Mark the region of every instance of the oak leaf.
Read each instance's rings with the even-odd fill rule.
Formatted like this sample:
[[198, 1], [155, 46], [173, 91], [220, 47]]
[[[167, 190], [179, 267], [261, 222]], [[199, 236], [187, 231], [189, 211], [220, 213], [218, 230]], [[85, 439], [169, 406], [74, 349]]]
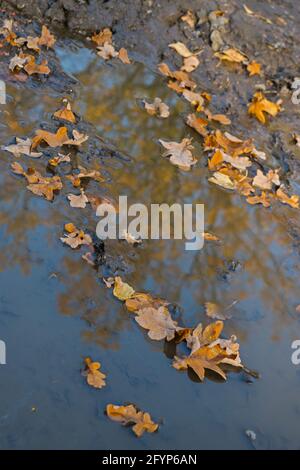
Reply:
[[128, 284], [122, 281], [121, 277], [117, 276], [115, 279], [114, 287], [113, 291], [113, 295], [119, 299], [120, 300], [125, 301], [133, 296], [135, 293], [134, 289]]
[[69, 100], [63, 100], [65, 104], [62, 109], [60, 109], [54, 113], [54, 117], [58, 118], [59, 119], [67, 121], [72, 123], [76, 123], [76, 118], [73, 112], [72, 111], [71, 104], [67, 101]]
[[265, 124], [266, 121], [265, 112], [273, 117], [275, 117], [280, 110], [280, 106], [277, 104], [270, 101], [266, 98], [264, 96], [261, 92], [256, 92], [253, 97], [252, 101], [248, 107], [248, 113], [256, 117], [261, 123]]
[[177, 322], [173, 320], [167, 308], [162, 306], [157, 309], [152, 307], [147, 307], [140, 309], [135, 317], [136, 322], [142, 327], [148, 330], [148, 335], [151, 339], [155, 340], [159, 340], [166, 339], [168, 342], [175, 338], [175, 334], [178, 329]]
[[159, 141], [166, 150], [162, 155], [164, 157], [170, 157], [171, 163], [177, 166], [181, 169], [186, 171], [190, 170], [191, 166], [197, 163], [197, 160], [193, 156], [191, 150], [195, 149], [194, 148], [191, 143], [191, 139], [185, 137], [180, 143], [174, 142], [168, 142], [160, 139]]
[[173, 49], [181, 56], [185, 58], [187, 58], [195, 55], [195, 53], [190, 51], [189, 50], [182, 42], [175, 42], [177, 43], [173, 43], [169, 44], [169, 47]]
[[261, 65], [258, 63], [254, 61], [253, 61], [247, 65], [247, 71], [249, 72], [249, 76], [258, 75], [262, 74], [261, 73]]
[[282, 187], [280, 187], [276, 192], [276, 197], [284, 204], [286, 204], [293, 208], [299, 209], [299, 201], [300, 199], [298, 195], [294, 195], [290, 196], [287, 195]]
[[266, 191], [262, 191], [261, 195], [256, 195], [250, 196], [246, 199], [248, 203], [252, 205], [261, 204], [265, 207], [267, 208], [270, 207], [271, 203], [270, 194], [265, 192]]
[[156, 97], [153, 103], [149, 103], [145, 101], [144, 102], [145, 108], [149, 115], [155, 115], [162, 118], [166, 118], [168, 117], [170, 113], [168, 105], [165, 104], [160, 98]]
[[67, 197], [70, 202], [70, 206], [76, 208], [85, 208], [87, 203], [89, 202], [89, 200], [85, 194], [83, 190], [82, 189], [80, 195], [68, 194], [68, 196]]
[[158, 428], [158, 424], [154, 423], [151, 418], [150, 414], [146, 412], [138, 411], [134, 405], [120, 406], [111, 404], [107, 404], [106, 411], [107, 415], [111, 420], [119, 422], [124, 425], [128, 425], [133, 424], [132, 430], [136, 435], [138, 437], [142, 436], [144, 432], [154, 433]]
[[41, 46], [45, 46], [48, 48], [53, 48], [54, 44], [55, 44], [56, 40], [54, 35], [50, 33], [49, 28], [48, 30], [47, 26], [43, 25], [42, 28], [41, 35], [39, 39], [39, 45]]
[[229, 48], [221, 52], [215, 52], [215, 56], [224, 61], [239, 63], [243, 63], [247, 61], [248, 60], [246, 55], [236, 49], [232, 48]]
[[224, 189], [233, 190], [236, 188], [235, 182], [231, 180], [231, 178], [227, 175], [220, 172], [215, 172], [212, 177], [209, 178], [208, 181], [224, 188]]
[[97, 55], [104, 59], [104, 60], [108, 60], [115, 57], [118, 57], [118, 53], [115, 49], [113, 45], [106, 42], [103, 46], [97, 47], [98, 53], [97, 51]]
[[3, 149], [9, 152], [14, 154], [16, 157], [20, 157], [21, 154], [26, 155], [30, 157], [37, 158], [43, 155], [42, 154], [41, 152], [35, 152], [31, 151], [32, 142], [30, 138], [23, 139], [16, 137], [16, 144], [8, 145], [10, 146], [3, 147]]
[[105, 380], [106, 376], [106, 375], [99, 370], [101, 366], [100, 362], [93, 362], [91, 358], [90, 357], [86, 357], [84, 361], [85, 365], [85, 370], [83, 371], [83, 375], [85, 375], [87, 379], [87, 383], [91, 386], [95, 388], [103, 388], [106, 384]]
[[108, 28], [104, 28], [103, 30], [98, 33], [94, 33], [91, 38], [92, 41], [98, 46], [102, 46], [106, 43], [111, 44], [112, 42], [112, 33], [110, 29]]
[[192, 128], [197, 132], [203, 137], [205, 137], [208, 133], [206, 127], [208, 123], [208, 121], [200, 117], [198, 117], [194, 114], [189, 114], [186, 119], [186, 124]]
[[37, 64], [35, 61], [35, 57], [30, 55], [26, 56], [28, 57], [26, 65], [24, 65], [24, 69], [27, 73], [29, 75], [38, 74], [42, 74], [47, 75], [50, 73], [50, 69], [47, 64], [49, 63], [46, 59], [42, 60], [41, 64]]
[[72, 224], [66, 224], [65, 227], [65, 231], [68, 233], [64, 235], [66, 236], [60, 238], [61, 241], [69, 246], [73, 249], [74, 249], [82, 245], [88, 245], [92, 244], [92, 240], [90, 236], [91, 235], [86, 234], [81, 230]]

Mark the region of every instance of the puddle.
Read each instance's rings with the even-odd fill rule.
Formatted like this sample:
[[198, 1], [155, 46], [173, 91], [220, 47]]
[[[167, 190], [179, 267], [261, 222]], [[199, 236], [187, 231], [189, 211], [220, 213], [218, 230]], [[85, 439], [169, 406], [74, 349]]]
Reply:
[[[298, 338], [299, 320], [294, 308], [299, 302], [299, 259], [287, 230], [286, 220], [296, 214], [288, 208], [273, 211], [247, 205], [239, 196], [222, 191], [208, 183], [204, 157], [196, 135], [183, 124], [183, 117], [188, 108], [166, 85], [163, 79], [139, 64], [128, 66], [104, 63], [87, 49], [57, 48], [62, 68], [76, 79], [74, 110], [95, 127], [95, 134], [115, 145], [130, 161], [102, 159], [111, 179], [100, 188], [114, 198], [127, 194], [129, 203], [205, 203], [206, 229], [221, 237], [222, 244], [206, 243], [201, 251], [185, 251], [183, 241], [147, 241], [135, 249], [124, 242], [112, 241], [107, 243], [108, 255], [118, 260], [118, 268], [124, 266], [124, 278], [139, 291], [147, 290], [180, 306], [179, 318], [190, 327], [205, 319], [204, 302], [217, 302], [225, 307], [237, 300], [224, 331], [227, 337], [235, 333], [240, 341], [242, 361], [250, 368], [260, 371], [261, 379], [249, 384], [243, 374], [230, 373], [226, 383], [208, 379], [203, 384], [192, 381], [186, 373], [180, 373], [173, 368], [162, 343], [150, 341], [122, 306], [100, 282], [95, 271], [80, 259], [82, 253], [68, 249], [59, 241], [64, 223], [69, 221], [94, 232], [97, 220], [91, 208], [84, 210], [69, 208], [65, 197], [71, 186], [50, 203], [26, 191], [24, 182], [10, 173], [9, 166], [15, 157], [1, 150], [0, 225], [0, 338], [7, 343], [7, 366], [1, 366], [0, 448], [177, 449], [252, 448], [244, 430], [251, 429], [257, 433], [256, 448], [298, 448], [300, 405], [298, 394], [300, 369], [291, 362], [291, 342]], [[59, 106], [61, 97], [52, 92], [21, 89], [10, 84], [8, 104], [1, 108], [0, 142], [7, 145], [15, 137], [31, 136], [41, 123], [49, 122], [53, 113]], [[159, 432], [137, 440], [131, 432], [108, 420], [103, 412], [107, 403], [132, 402], [151, 413], [154, 420], [163, 420]], [[158, 139], [179, 141], [188, 135], [193, 136], [199, 164], [189, 173], [181, 172], [162, 157]], [[85, 355], [99, 359], [107, 376], [107, 387], [96, 392], [85, 385], [79, 369]], [[171, 107], [170, 119], [160, 120], [149, 116], [142, 107], [142, 99], [153, 100], [157, 95]], [[35, 165], [45, 174], [45, 162], [22, 157], [20, 161]]]

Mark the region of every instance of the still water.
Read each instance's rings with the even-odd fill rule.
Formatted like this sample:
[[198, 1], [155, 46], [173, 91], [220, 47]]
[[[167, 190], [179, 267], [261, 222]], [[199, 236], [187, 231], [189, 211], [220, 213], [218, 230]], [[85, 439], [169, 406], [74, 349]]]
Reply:
[[[10, 165], [15, 159], [13, 155], [0, 150], [0, 339], [6, 342], [8, 364], [0, 366], [0, 447], [16, 449], [40, 448], [127, 449], [283, 449], [300, 448], [300, 367], [291, 363], [291, 342], [300, 337], [300, 319], [295, 310], [300, 301], [299, 278], [299, 253], [287, 228], [287, 221], [298, 216], [288, 207], [271, 210], [247, 205], [238, 195], [226, 192], [207, 183], [206, 158], [195, 134], [184, 125], [183, 118], [189, 108], [166, 85], [162, 78], [138, 63], [128, 66], [115, 63], [105, 64], [89, 50], [74, 45], [56, 48], [63, 70], [77, 79], [71, 95], [74, 111], [90, 124], [89, 132], [114, 146], [125, 158], [98, 157], [90, 153], [90, 167], [102, 169], [108, 177], [101, 187], [92, 181], [92, 190], [116, 199], [127, 194], [129, 203], [205, 203], [205, 227], [220, 237], [220, 244], [206, 242], [202, 251], [185, 251], [183, 241], [146, 241], [137, 248], [120, 241], [109, 241], [106, 245], [107, 262], [98, 273], [80, 258], [84, 250], [72, 250], [60, 243], [64, 224], [69, 221], [94, 233], [97, 221], [93, 208], [75, 209], [68, 205], [65, 195], [73, 189], [70, 184], [50, 203], [26, 190], [24, 181], [10, 173]], [[108, 275], [115, 271], [138, 291], [149, 291], [179, 306], [177, 314], [181, 323], [189, 327], [207, 321], [204, 311], [204, 302], [216, 302], [225, 307], [237, 300], [224, 329], [225, 336], [238, 335], [243, 363], [260, 372], [261, 378], [251, 380], [242, 373], [229, 373], [227, 383], [210, 377], [202, 383], [172, 368], [169, 349], [161, 342], [152, 342], [123, 306], [101, 282], [101, 274]], [[41, 124], [49, 122], [54, 111], [60, 107], [62, 95], [45, 87], [32, 90], [10, 84], [8, 88], [8, 104], [1, 108], [0, 145], [11, 143], [14, 137], [31, 137]], [[107, 403], [120, 404], [133, 402], [151, 415], [160, 425], [160, 432], [137, 439], [130, 430], [110, 421], [103, 413]], [[195, 153], [200, 163], [189, 173], [182, 172], [162, 158], [158, 139], [179, 141], [189, 135], [194, 137]], [[100, 391], [88, 387], [80, 373], [83, 358], [88, 355], [101, 362], [103, 372], [107, 373], [107, 386]], [[152, 101], [157, 95], [170, 106], [171, 116], [163, 121], [149, 116], [141, 104], [142, 100]], [[22, 155], [20, 162], [35, 166], [45, 175], [45, 160], [34, 161]], [[246, 429], [254, 430], [258, 438], [252, 443], [245, 434]]]

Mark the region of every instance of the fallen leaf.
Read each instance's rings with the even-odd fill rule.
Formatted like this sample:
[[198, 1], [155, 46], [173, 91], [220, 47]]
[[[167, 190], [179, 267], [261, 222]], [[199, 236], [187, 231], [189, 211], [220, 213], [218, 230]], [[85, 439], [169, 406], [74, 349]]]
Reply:
[[217, 321], [210, 324], [203, 329], [201, 322], [196, 328], [192, 329], [191, 333], [186, 337], [187, 346], [191, 349], [193, 353], [201, 347], [206, 346], [210, 344], [218, 339], [223, 329], [224, 325], [222, 321]]
[[194, 114], [189, 114], [186, 119], [186, 124], [192, 128], [197, 132], [203, 137], [205, 137], [208, 133], [208, 132], [206, 128], [208, 121], [202, 118], [198, 117]]
[[188, 90], [183, 90], [182, 94], [184, 98], [192, 104], [198, 107], [198, 108], [202, 106], [204, 104], [204, 100], [202, 94], [198, 93]]
[[116, 297], [120, 300], [125, 301], [133, 296], [135, 293], [134, 289], [128, 284], [122, 281], [121, 277], [117, 276], [115, 278], [113, 294]]
[[144, 102], [145, 108], [150, 115], [155, 115], [162, 118], [167, 118], [170, 113], [169, 108], [165, 103], [164, 104], [160, 98], [156, 97], [153, 103], [149, 103], [145, 101]]
[[179, 143], [175, 142], [170, 142], [164, 141], [160, 139], [159, 141], [166, 150], [162, 156], [165, 157], [170, 157], [171, 163], [177, 166], [181, 169], [186, 171], [190, 169], [191, 166], [197, 163], [197, 160], [193, 157], [191, 152], [194, 148], [191, 143], [191, 139], [185, 138]]
[[65, 227], [65, 231], [68, 233], [64, 235], [66, 236], [60, 238], [61, 241], [69, 246], [73, 249], [74, 249], [82, 245], [88, 245], [92, 244], [92, 239], [89, 234], [85, 234], [82, 230], [75, 228], [77, 227], [72, 224], [66, 224]]
[[272, 185], [275, 184], [276, 186], [280, 186], [280, 181], [278, 173], [278, 170], [269, 170], [269, 171], [266, 176], [263, 173], [259, 168], [256, 175], [253, 180], [253, 186], [255, 186], [261, 189], [266, 190], [270, 190], [272, 189]]
[[15, 162], [11, 164], [12, 171], [16, 174], [24, 176], [27, 180], [29, 184], [27, 188], [33, 193], [40, 196], [44, 196], [47, 200], [52, 201], [54, 197], [54, 192], [62, 189], [62, 183], [60, 177], [56, 175], [52, 177], [44, 177], [37, 171], [33, 168], [28, 168], [26, 172], [23, 167], [19, 163]]
[[9, 68], [12, 72], [15, 71], [16, 67], [18, 69], [22, 69], [27, 62], [27, 56], [23, 55], [25, 54], [19, 54], [21, 55], [16, 55], [11, 59], [9, 64]]
[[92, 387], [102, 389], [106, 384], [105, 380], [106, 376], [106, 375], [99, 371], [101, 366], [100, 362], [93, 362], [91, 358], [87, 356], [84, 360], [85, 366], [85, 370], [83, 371], [83, 375], [85, 375], [87, 379], [87, 383]]
[[138, 311], [135, 317], [136, 322], [142, 327], [148, 330], [148, 336], [153, 340], [160, 340], [165, 339], [170, 342], [175, 336], [175, 334], [178, 328], [177, 322], [172, 319], [170, 314], [167, 308], [162, 306], [157, 309], [150, 307], [145, 307]]
[[94, 33], [91, 38], [92, 41], [98, 46], [103, 46], [105, 43], [110, 44], [112, 43], [112, 33], [110, 29], [108, 28], [104, 28], [103, 30], [98, 33]]
[[279, 105], [268, 100], [264, 96], [261, 92], [256, 92], [253, 97], [252, 101], [248, 107], [248, 113], [256, 117], [261, 123], [265, 124], [266, 120], [265, 113], [275, 117], [280, 110]]
[[262, 74], [261, 73], [261, 65], [258, 63], [254, 61], [253, 61], [247, 65], [247, 71], [249, 72], [249, 76], [258, 75]]
[[169, 44], [169, 47], [173, 49], [181, 56], [185, 58], [187, 58], [195, 55], [195, 53], [190, 51], [189, 50], [182, 42], [175, 42], [177, 43], [173, 43]]
[[57, 154], [59, 155], [48, 160], [48, 164], [54, 167], [55, 167], [62, 163], [70, 163], [71, 161], [70, 154], [66, 155], [61, 154]]
[[185, 14], [180, 17], [181, 21], [186, 22], [190, 27], [190, 28], [194, 29], [196, 24], [196, 17], [194, 13], [190, 10], [188, 10]]
[[55, 37], [53, 34], [52, 35], [47, 27], [48, 26], [43, 25], [41, 35], [39, 39], [39, 45], [42, 46], [46, 46], [48, 49], [53, 47], [56, 41]]
[[215, 172], [212, 177], [209, 178], [208, 181], [222, 187], [226, 189], [233, 190], [236, 188], [235, 183], [231, 180], [229, 176], [220, 172]]
[[267, 208], [270, 207], [271, 204], [270, 195], [264, 191], [262, 191], [261, 195], [258, 195], [250, 196], [246, 199], [248, 203], [252, 205], [261, 204], [265, 207]]
[[43, 155], [42, 154], [41, 152], [32, 152], [31, 150], [32, 142], [30, 138], [23, 139], [16, 137], [16, 144], [8, 145], [10, 146], [3, 147], [3, 149], [15, 155], [15, 157], [20, 157], [22, 154], [30, 157], [37, 158]]
[[35, 51], [35, 52], [39, 52], [40, 50], [39, 46], [39, 42], [40, 38], [38, 37], [34, 37], [28, 36], [26, 39], [26, 47]]
[[89, 137], [86, 135], [82, 133], [81, 133], [75, 129], [72, 131], [73, 139], [69, 139], [64, 142], [64, 145], [68, 145], [79, 146], [83, 143], [88, 140]]
[[131, 62], [128, 56], [127, 50], [126, 49], [122, 47], [119, 51], [118, 54], [118, 58], [125, 64], [131, 64]]
[[217, 149], [213, 155], [208, 161], [208, 167], [209, 169], [214, 171], [215, 170], [224, 162], [223, 153], [220, 149]]
[[222, 370], [218, 365], [220, 361], [219, 362], [219, 358], [213, 359], [208, 359], [202, 354], [197, 352], [185, 358], [178, 358], [176, 355], [173, 363], [173, 367], [178, 370], [182, 370], [190, 368], [194, 371], [201, 381], [203, 381], [205, 377], [205, 373], [206, 369], [214, 372], [219, 375], [225, 380], [227, 379], [225, 374]]
[[281, 186], [276, 192], [276, 195], [279, 200], [284, 204], [286, 204], [293, 208], [299, 209], [299, 196], [297, 195], [288, 196], [285, 192]]
[[219, 242], [220, 240], [220, 238], [213, 234], [209, 232], [205, 232], [204, 231], [203, 236], [206, 241], [212, 241]]
[[260, 19], [269, 24], [273, 24], [273, 23], [270, 19], [263, 16], [257, 13], [256, 13], [250, 9], [250, 8], [245, 5], [243, 5], [245, 11], [249, 16], [254, 17], [258, 19]]
[[195, 56], [191, 56], [184, 59], [183, 65], [181, 68], [181, 70], [186, 72], [189, 73], [193, 71], [198, 67], [200, 63], [198, 58]]
[[104, 59], [104, 60], [108, 60], [115, 57], [118, 57], [118, 53], [115, 49], [113, 45], [106, 42], [103, 46], [97, 47], [98, 53], [97, 51], [97, 55]]
[[215, 52], [215, 56], [224, 61], [239, 63], [243, 63], [247, 61], [248, 60], [246, 55], [236, 49], [232, 48], [229, 48], [221, 52]]
[[49, 63], [46, 59], [42, 60], [41, 64], [37, 64], [35, 61], [35, 57], [33, 56], [28, 55], [27, 58], [27, 62], [25, 66], [24, 64], [24, 69], [27, 73], [29, 75], [38, 74], [42, 74], [47, 75], [50, 73], [50, 69], [47, 64]]
[[70, 202], [70, 206], [74, 208], [85, 208], [87, 203], [89, 202], [89, 200], [85, 194], [83, 190], [81, 190], [81, 194], [80, 195], [68, 194], [68, 196], [67, 197]]
[[62, 109], [59, 110], [54, 113], [54, 117], [73, 123], [76, 123], [76, 118], [73, 112], [72, 111], [71, 104], [67, 101], [69, 100], [63, 100], [65, 104]]
[[158, 428], [158, 424], [153, 422], [149, 413], [138, 411], [134, 405], [120, 406], [116, 405], [108, 404], [106, 410], [107, 415], [111, 420], [119, 422], [124, 425], [128, 425], [133, 424], [132, 430], [136, 435], [138, 437], [142, 436], [144, 432], [154, 433]]
[[67, 127], [60, 127], [55, 134], [44, 130], [39, 130], [35, 131], [36, 136], [32, 139], [32, 147], [33, 149], [37, 147], [40, 143], [45, 142], [48, 146], [53, 147], [61, 146], [65, 144], [68, 139], [67, 131]]
[[165, 300], [159, 298], [155, 298], [153, 297], [148, 293], [141, 293], [135, 292], [128, 300], [127, 298], [125, 303], [127, 310], [131, 312], [137, 313], [142, 309], [151, 307], [152, 308], [157, 309], [161, 307], [165, 307], [170, 304]]
[[40, 143], [44, 142], [51, 147], [55, 147], [65, 145], [70, 145], [79, 146], [88, 139], [88, 136], [80, 133], [76, 130], [73, 130], [73, 135], [74, 139], [69, 139], [67, 132], [67, 127], [60, 127], [55, 134], [44, 130], [39, 130], [35, 131], [36, 136], [32, 139], [32, 148], [36, 148]]

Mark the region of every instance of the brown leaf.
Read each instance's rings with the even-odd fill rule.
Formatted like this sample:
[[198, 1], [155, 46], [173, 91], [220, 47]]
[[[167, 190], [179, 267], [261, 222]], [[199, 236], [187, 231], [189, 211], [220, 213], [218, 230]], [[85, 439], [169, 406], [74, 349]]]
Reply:
[[270, 195], [264, 191], [262, 191], [261, 195], [258, 195], [250, 196], [246, 199], [249, 204], [253, 205], [257, 204], [261, 204], [265, 207], [267, 208], [270, 207], [271, 204]]
[[232, 48], [229, 48], [221, 52], [215, 52], [215, 56], [224, 61], [239, 63], [243, 63], [247, 61], [248, 60], [246, 55], [236, 49]]
[[38, 172], [33, 168], [28, 168], [26, 172], [20, 163], [14, 162], [11, 166], [14, 173], [19, 174], [25, 177], [29, 184], [27, 188], [36, 195], [43, 196], [49, 201], [53, 200], [54, 196], [54, 191], [62, 190], [62, 183], [60, 177], [56, 175], [52, 177], [44, 177]]
[[192, 72], [198, 67], [200, 63], [199, 59], [195, 56], [194, 55], [184, 59], [183, 65], [181, 68], [181, 70], [186, 72], [188, 73]]
[[158, 428], [158, 424], [153, 422], [149, 413], [138, 411], [134, 405], [120, 406], [116, 405], [108, 404], [106, 410], [107, 415], [111, 420], [119, 422], [124, 425], [134, 424], [135, 425], [131, 428], [136, 435], [138, 437], [142, 436], [144, 432], [154, 433]]
[[94, 33], [91, 38], [92, 41], [98, 46], [102, 46], [106, 43], [108, 44], [112, 44], [112, 33], [110, 29], [108, 28], [104, 28], [103, 30], [98, 33]]
[[280, 181], [278, 173], [278, 170], [269, 170], [269, 171], [266, 176], [263, 173], [259, 168], [256, 175], [253, 180], [253, 186], [255, 186], [261, 189], [266, 190], [270, 190], [272, 189], [272, 185], [275, 184], [276, 186], [280, 186]]
[[70, 202], [70, 206], [76, 208], [85, 208], [87, 203], [90, 202], [82, 189], [80, 195], [68, 194], [68, 196], [67, 197]]
[[33, 158], [37, 158], [43, 155], [42, 154], [41, 152], [32, 152], [31, 150], [32, 142], [30, 138], [23, 139], [16, 137], [16, 144], [8, 145], [10, 146], [3, 147], [3, 149], [14, 154], [16, 156], [14, 157], [19, 157], [23, 154]]
[[165, 300], [161, 299], [152, 297], [149, 293], [141, 293], [135, 292], [130, 298], [125, 301], [126, 306], [127, 310], [131, 312], [137, 313], [142, 309], [151, 307], [157, 309], [162, 306], [165, 307], [170, 304]]
[[196, 24], [196, 15], [190, 10], [188, 10], [185, 14], [180, 17], [181, 21], [186, 22], [190, 27], [190, 28], [194, 29]]
[[189, 114], [186, 119], [186, 124], [191, 127], [203, 137], [205, 137], [208, 133], [206, 127], [208, 123], [208, 121], [202, 118], [198, 117], [194, 114]]
[[39, 39], [39, 45], [42, 46], [46, 46], [48, 49], [53, 47], [56, 41], [55, 37], [53, 34], [52, 35], [47, 27], [48, 26], [43, 25], [41, 35]]
[[76, 123], [76, 118], [73, 112], [72, 111], [71, 104], [67, 101], [69, 100], [62, 100], [66, 103], [65, 104], [62, 109], [59, 110], [54, 113], [54, 117], [55, 117], [59, 119], [67, 121], [72, 123]]
[[167, 308], [162, 306], [157, 309], [152, 307], [145, 307], [138, 311], [135, 317], [136, 322], [142, 327], [148, 330], [148, 335], [151, 339], [156, 340], [160, 340], [165, 339], [169, 341], [173, 339], [178, 328], [177, 323], [172, 319], [170, 314]]
[[119, 51], [118, 54], [118, 58], [125, 64], [131, 64], [131, 62], [128, 56], [128, 53], [126, 49], [122, 47]]
[[162, 156], [165, 157], [170, 157], [171, 163], [177, 166], [181, 169], [186, 171], [190, 169], [192, 165], [196, 164], [197, 160], [193, 157], [191, 150], [195, 149], [191, 144], [191, 139], [185, 138], [179, 143], [175, 142], [170, 142], [164, 141], [160, 139], [159, 141], [166, 150]]
[[75, 228], [77, 227], [72, 224], [66, 224], [65, 227], [65, 231], [68, 233], [64, 235], [66, 236], [59, 239], [64, 243], [68, 245], [73, 249], [74, 249], [82, 245], [88, 245], [92, 244], [92, 240], [90, 236], [91, 235], [85, 234], [82, 230]]
[[115, 49], [113, 45], [106, 42], [104, 45], [97, 48], [98, 51], [97, 54], [99, 56], [105, 60], [108, 60], [115, 57], [118, 57], [118, 53]]
[[299, 196], [297, 195], [288, 196], [283, 189], [283, 187], [281, 187], [276, 191], [276, 195], [279, 200], [284, 204], [286, 204], [293, 208], [299, 209]]
[[133, 296], [135, 293], [134, 289], [128, 284], [122, 281], [121, 277], [117, 276], [115, 278], [113, 294], [116, 297], [120, 300], [125, 301]]
[[24, 69], [27, 73], [29, 75], [38, 74], [42, 74], [47, 75], [50, 73], [50, 69], [47, 64], [49, 63], [46, 59], [42, 60], [41, 64], [37, 64], [35, 61], [35, 57], [33, 56], [27, 55], [28, 59], [26, 65], [24, 65]]
[[86, 357], [84, 361], [85, 365], [85, 369], [83, 373], [87, 378], [87, 382], [91, 387], [102, 389], [106, 384], [105, 380], [106, 376], [106, 375], [99, 371], [101, 366], [100, 362], [93, 362], [91, 358], [90, 357]]
[[195, 55], [195, 53], [190, 51], [189, 50], [182, 42], [175, 42], [177, 43], [173, 43], [169, 44], [169, 47], [173, 49], [181, 56], [185, 58], [191, 57], [191, 56]]
[[155, 115], [162, 118], [167, 118], [170, 113], [169, 108], [165, 103], [164, 104], [160, 98], [156, 97], [153, 103], [152, 104], [145, 101], [144, 102], [145, 108], [150, 115]]

